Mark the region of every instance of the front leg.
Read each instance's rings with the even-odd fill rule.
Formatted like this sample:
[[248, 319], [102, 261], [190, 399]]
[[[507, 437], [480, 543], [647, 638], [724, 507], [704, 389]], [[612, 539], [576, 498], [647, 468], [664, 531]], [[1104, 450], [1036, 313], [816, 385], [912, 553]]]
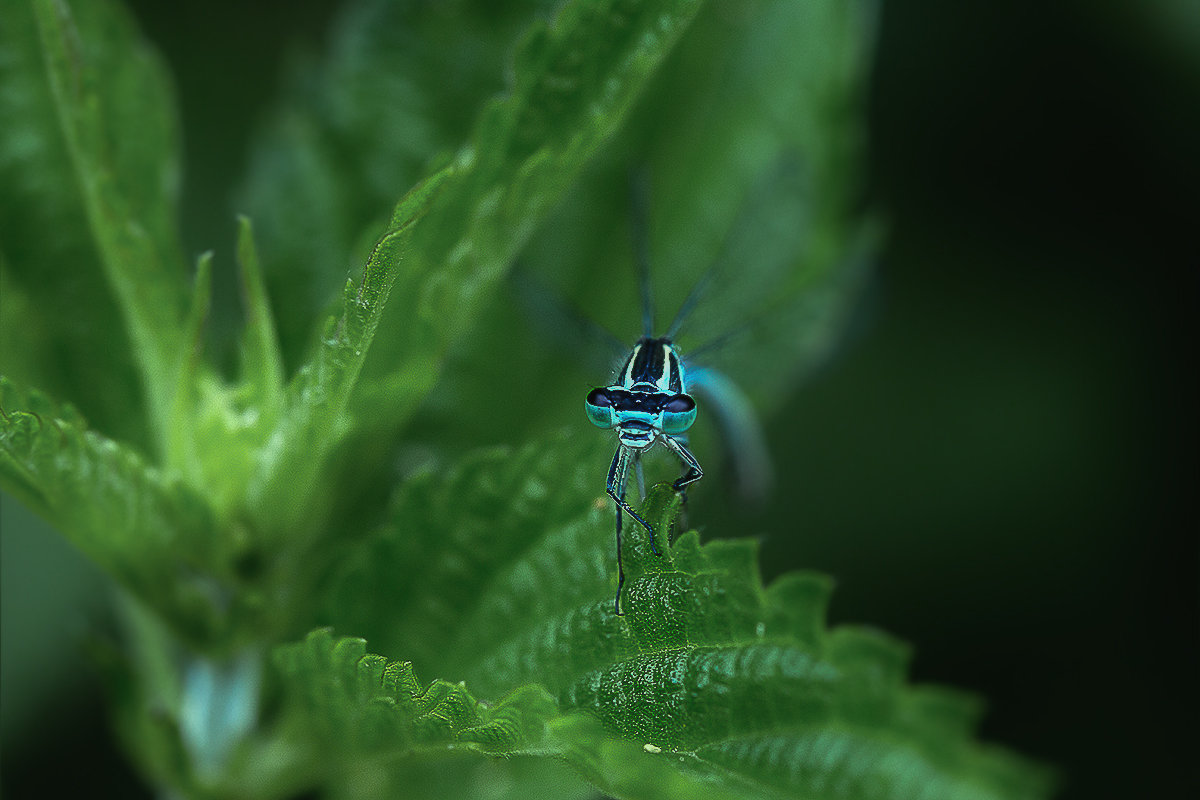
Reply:
[[621, 616], [621, 594], [625, 579], [622, 556], [622, 512], [627, 512], [650, 532], [650, 541], [654, 555], [660, 555], [654, 540], [653, 529], [624, 501], [625, 489], [628, 475], [629, 455], [627, 448], [619, 445], [609, 470], [607, 485], [607, 492], [616, 504], [616, 550], [618, 566], [618, 583], [614, 606], [616, 615]]
[[644, 527], [650, 535], [650, 541], [653, 553], [657, 556], [661, 554], [656, 545], [653, 528], [625, 501], [625, 491], [631, 455], [629, 449], [622, 445], [618, 449], [611, 464], [608, 478], [607, 493], [618, 506], [618, 516], [622, 509]]
[[685, 445], [669, 435], [664, 434], [659, 438], [681, 461], [685, 469], [684, 474], [672, 484], [672, 488], [686, 497], [685, 487], [699, 480], [703, 475], [703, 471], [698, 462]]
[[702, 477], [703, 471], [695, 458], [684, 443], [668, 435], [662, 435], [661, 440], [682, 462], [684, 473], [672, 484], [672, 488], [679, 493], [682, 505], [679, 522], [681, 530], [686, 530], [688, 526], [688, 496], [686, 487]]

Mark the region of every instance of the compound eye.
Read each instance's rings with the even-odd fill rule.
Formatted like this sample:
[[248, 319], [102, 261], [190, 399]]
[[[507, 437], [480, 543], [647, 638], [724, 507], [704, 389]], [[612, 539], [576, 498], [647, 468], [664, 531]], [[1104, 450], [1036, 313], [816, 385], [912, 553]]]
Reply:
[[694, 400], [689, 396], [685, 394], [680, 394], [672, 397], [664, 404], [663, 410], [668, 413], [687, 413], [694, 410], [696, 406]]
[[613, 406], [613, 401], [606, 388], [595, 388], [587, 395], [586, 402], [590, 405], [605, 408]]

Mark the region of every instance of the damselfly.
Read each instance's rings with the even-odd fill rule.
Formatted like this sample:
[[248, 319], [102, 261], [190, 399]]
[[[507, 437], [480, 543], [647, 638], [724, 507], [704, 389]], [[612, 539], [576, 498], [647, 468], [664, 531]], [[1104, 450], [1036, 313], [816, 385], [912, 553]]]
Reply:
[[634, 346], [614, 383], [606, 387], [594, 388], [586, 397], [586, 409], [589, 420], [599, 427], [617, 430], [618, 446], [608, 471], [607, 492], [616, 504], [616, 532], [618, 576], [615, 610], [620, 616], [620, 597], [624, 582], [624, 571], [621, 557], [623, 513], [627, 513], [647, 531], [654, 554], [660, 555], [652, 526], [626, 502], [626, 488], [631, 466], [640, 473], [642, 453], [660, 442], [682, 462], [685, 471], [671, 486], [679, 493], [703, 476], [703, 470], [688, 448], [683, 436], [696, 419], [697, 409], [695, 401], [686, 391], [685, 368], [669, 336], [659, 337], [644, 335]]
[[[644, 185], [634, 177], [633, 241], [642, 299], [643, 335], [635, 343], [609, 385], [592, 389], [584, 400], [588, 419], [599, 428], [616, 430], [618, 445], [608, 471], [606, 490], [616, 505], [616, 543], [618, 570], [615, 612], [621, 614], [621, 593], [625, 579], [622, 558], [623, 517], [626, 513], [647, 532], [654, 555], [661, 555], [652, 526], [625, 500], [630, 473], [635, 473], [640, 492], [644, 495], [641, 457], [659, 443], [680, 461], [683, 472], [671, 485], [686, 498], [686, 488], [703, 477], [704, 471], [688, 446], [687, 433], [697, 418], [697, 404], [691, 392], [697, 387], [718, 401], [716, 409], [727, 433], [731, 431], [744, 450], [742, 463], [766, 464], [765, 449], [745, 399], [727, 379], [710, 369], [688, 370], [673, 339], [710, 282], [720, 260], [696, 283], [663, 336], [655, 336], [653, 304], [651, 299]], [[766, 467], [756, 467], [761, 482]]]

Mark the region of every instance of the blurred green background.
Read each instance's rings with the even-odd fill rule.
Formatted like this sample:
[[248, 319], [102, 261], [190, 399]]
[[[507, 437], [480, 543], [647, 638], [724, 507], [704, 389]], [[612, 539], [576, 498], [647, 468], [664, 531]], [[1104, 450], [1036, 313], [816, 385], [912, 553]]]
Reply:
[[[870, 95], [870, 144], [864, 205], [884, 212], [890, 231], [858, 322], [838, 354], [767, 425], [782, 487], [766, 510], [747, 513], [712, 489], [695, 493], [694, 519], [714, 531], [761, 531], [767, 577], [798, 566], [829, 572], [839, 579], [830, 617], [876, 625], [915, 644], [914, 678], [975, 689], [990, 700], [981, 734], [1061, 767], [1066, 798], [1196, 796], [1200, 786], [1194, 766], [1198, 663], [1195, 378], [1196, 247], [1193, 240], [1200, 170], [1200, 7], [1186, 1], [963, 4], [940, 0], [894, 0], [883, 7]], [[2, 504], [2, 787], [7, 797], [55, 796], [86, 789], [92, 796], [138, 796], [139, 786], [111, 745], [101, 694], [83, 655], [91, 630], [105, 627], [104, 580], [40, 523], [8, 500]], [[233, 247], [231, 192], [245, 170], [247, 141], [278, 87], [281, 64], [298, 46], [319, 50], [336, 3], [266, 1], [247, 9], [231, 0], [132, 3], [149, 37], [165, 52], [181, 96], [187, 170], [182, 229], [191, 254], [212, 248], [228, 268]]]

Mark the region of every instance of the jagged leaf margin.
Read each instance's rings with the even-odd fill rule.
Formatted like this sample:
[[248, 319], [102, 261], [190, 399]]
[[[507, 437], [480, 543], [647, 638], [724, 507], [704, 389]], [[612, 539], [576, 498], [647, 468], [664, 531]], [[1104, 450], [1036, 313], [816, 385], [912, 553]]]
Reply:
[[[758, 578], [756, 545], [746, 540], [717, 541], [702, 547], [694, 531], [682, 536], [658, 558], [640, 530], [626, 538], [626, 617], [613, 615], [612, 511], [599, 490], [588, 494], [580, 437], [561, 437], [512, 452], [477, 453], [440, 478], [422, 480], [398, 494], [390, 526], [364, 548], [370, 557], [352, 562], [335, 594], [335, 607], [352, 608], [355, 591], [363, 591], [356, 620], [362, 621], [371, 591], [387, 579], [403, 584], [405, 569], [416, 573], [414, 594], [397, 594], [384, 622], [374, 625], [399, 652], [418, 652], [420, 669], [467, 682], [481, 697], [495, 697], [534, 682], [548, 690], [564, 711], [585, 711], [600, 719], [611, 736], [641, 744], [692, 777], [749, 797], [890, 798], [1045, 798], [1051, 786], [1044, 771], [1013, 755], [971, 740], [979, 703], [969, 695], [939, 687], [909, 687], [904, 680], [908, 648], [879, 632], [846, 626], [827, 631], [823, 617], [832, 582], [816, 573], [791, 573], [764, 590]], [[670, 531], [679, 506], [667, 487], [656, 488], [646, 509], [660, 532]], [[507, 504], [516, 508], [513, 518], [487, 526], [481, 512]], [[622, 794], [622, 781], [598, 768], [586, 771], [598, 785]]]
[[[426, 760], [418, 766], [428, 767], [430, 759], [448, 759], [465, 752], [509, 759], [520, 756], [547, 757], [566, 761], [588, 778], [628, 797], [701, 800], [733, 800], [742, 795], [710, 781], [679, 773], [668, 761], [649, 759], [643, 747], [608, 736], [592, 717], [560, 713], [552, 697], [536, 685], [519, 687], [495, 704], [478, 701], [464, 684], [438, 680], [422, 685], [416, 678], [411, 662], [392, 660], [366, 652], [366, 641], [356, 637], [335, 637], [328, 628], [311, 631], [304, 640], [275, 649], [275, 663], [283, 683], [287, 713], [292, 714], [304, 744], [321, 749], [317, 781], [335, 779], [347, 765], [371, 759], [393, 773], [395, 785], [405, 785], [404, 771], [416, 765], [405, 758], [421, 754]], [[553, 788], [565, 796], [579, 796], [578, 788], [558, 785]]]
[[290, 697], [303, 707], [306, 721], [319, 726], [318, 737], [340, 749], [360, 753], [386, 753], [394, 757], [420, 750], [444, 750], [449, 747], [508, 754], [545, 752], [548, 741], [546, 722], [558, 714], [552, 697], [534, 687], [520, 688], [493, 705], [482, 704], [464, 686], [437, 679], [423, 686], [416, 677], [411, 662], [391, 660], [366, 652], [366, 641], [358, 638], [334, 638], [329, 628], [312, 631], [302, 642], [278, 647], [274, 659], [285, 681]]

